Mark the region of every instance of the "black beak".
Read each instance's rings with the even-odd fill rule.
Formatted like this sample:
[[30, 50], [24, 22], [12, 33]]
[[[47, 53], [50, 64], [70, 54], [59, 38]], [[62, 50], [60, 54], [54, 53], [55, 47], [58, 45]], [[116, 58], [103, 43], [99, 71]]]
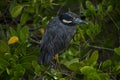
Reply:
[[79, 24], [87, 24], [89, 23], [85, 21], [78, 18], [75, 18], [73, 21], [74, 23]]

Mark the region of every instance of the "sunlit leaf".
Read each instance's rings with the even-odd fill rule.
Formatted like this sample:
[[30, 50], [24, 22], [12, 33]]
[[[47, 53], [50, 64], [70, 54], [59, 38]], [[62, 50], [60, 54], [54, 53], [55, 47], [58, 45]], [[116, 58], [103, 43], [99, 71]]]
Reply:
[[74, 62], [76, 63], [73, 63], [69, 65], [69, 69], [75, 71], [79, 71], [80, 66], [81, 66], [79, 62]]
[[120, 71], [120, 64], [118, 64], [114, 67], [116, 71]]
[[113, 8], [112, 5], [109, 5], [107, 9], [108, 12], [111, 12]]
[[89, 1], [87, 0], [86, 3], [87, 8], [88, 8], [85, 12], [87, 16], [91, 16], [95, 14], [96, 12], [94, 5]]
[[27, 22], [28, 18], [29, 20], [29, 15], [27, 13], [23, 13], [21, 16], [20, 22], [22, 26], [23, 25]]
[[61, 78], [58, 80], [67, 80], [65, 78]]
[[6, 71], [8, 75], [10, 75], [10, 71], [7, 67], [6, 70]]
[[14, 7], [13, 7], [11, 11], [10, 12], [13, 18], [17, 18], [16, 17], [21, 14], [23, 7], [22, 5], [18, 5]]
[[1, 41], [0, 44], [0, 53], [4, 53], [9, 52], [9, 47], [7, 43], [3, 41]]
[[20, 31], [20, 39], [22, 42], [26, 42], [28, 38], [29, 32], [28, 26], [24, 26]]
[[63, 62], [64, 65], [69, 66], [71, 64], [76, 63], [74, 62], [79, 62], [79, 60], [80, 59], [77, 58], [73, 59], [65, 63]]
[[97, 14], [102, 17], [103, 17], [103, 12], [104, 14], [103, 9], [103, 8], [102, 4], [98, 4], [98, 10]]
[[[85, 66], [80, 69], [80, 70], [83, 74], [88, 75], [92, 75], [90, 74], [94, 73], [96, 73], [96, 69], [92, 68], [94, 67], [89, 66]], [[92, 72], [92, 73], [91, 73], [91, 72]]]
[[39, 76], [40, 72], [40, 66], [36, 61], [32, 61], [32, 66], [33, 66], [35, 70], [34, 73]]
[[100, 77], [97, 73], [96, 69], [90, 66], [85, 66], [80, 69], [81, 73], [92, 79], [96, 80], [100, 80]]
[[88, 60], [89, 65], [93, 66], [96, 65], [98, 58], [98, 51], [94, 51], [91, 56]]
[[118, 55], [120, 56], [120, 47], [116, 48], [114, 48], [114, 52]]

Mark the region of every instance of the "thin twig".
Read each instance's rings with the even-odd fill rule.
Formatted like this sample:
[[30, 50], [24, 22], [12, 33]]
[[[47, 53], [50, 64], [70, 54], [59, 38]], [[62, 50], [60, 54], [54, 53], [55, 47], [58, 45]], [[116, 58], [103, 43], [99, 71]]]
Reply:
[[91, 45], [87, 45], [90, 47], [98, 49], [106, 50], [111, 51], [115, 51], [113, 49], [104, 47], [97, 46]]
[[4, 14], [4, 12], [2, 16], [3, 16], [3, 19], [6, 25], [8, 25], [7, 22], [6, 18]]
[[[107, 14], [118, 30], [118, 32], [120, 29], [117, 23], [113, 19], [109, 13], [107, 11]], [[120, 33], [118, 33], [118, 43], [120, 43]], [[120, 45], [120, 44], [119, 45]]]
[[89, 55], [93, 50], [91, 49], [84, 55], [82, 55], [84, 56], [80, 58], [79, 61], [82, 61], [83, 59], [87, 59], [87, 58]]
[[29, 28], [30, 31], [40, 30], [39, 29], [43, 27], [41, 26], [39, 27], [33, 28]]
[[40, 45], [40, 42], [35, 40], [31, 38], [30, 37], [30, 41], [39, 45]]
[[111, 16], [111, 15], [108, 14], [108, 11], [107, 14], [112, 21], [114, 23], [118, 30], [120, 30], [119, 26], [117, 24], [113, 19]]

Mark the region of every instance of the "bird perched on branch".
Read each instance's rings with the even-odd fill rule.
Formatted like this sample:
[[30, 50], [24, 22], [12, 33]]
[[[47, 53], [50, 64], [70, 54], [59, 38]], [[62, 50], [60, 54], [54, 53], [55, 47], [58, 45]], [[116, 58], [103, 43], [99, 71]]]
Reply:
[[78, 17], [75, 13], [70, 12], [66, 12], [68, 13], [65, 13], [52, 19], [48, 25], [46, 29], [45, 33], [42, 38], [41, 43], [41, 47], [40, 45], [41, 49], [40, 49], [41, 51], [41, 55], [38, 60], [38, 63], [41, 64], [46, 65], [50, 63], [55, 55], [56, 54], [61, 52], [62, 51], [69, 45], [70, 41], [74, 35], [76, 31], [77, 25], [80, 24], [87, 24], [87, 22], [82, 20], [79, 18]]

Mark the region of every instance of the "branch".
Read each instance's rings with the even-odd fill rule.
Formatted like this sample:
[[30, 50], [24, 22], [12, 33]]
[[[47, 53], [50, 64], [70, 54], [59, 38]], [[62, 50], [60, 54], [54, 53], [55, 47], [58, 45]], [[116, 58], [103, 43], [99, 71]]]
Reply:
[[118, 25], [108, 12], [107, 13], [108, 17], [109, 17], [118, 30], [120, 30], [119, 26]]
[[31, 31], [39, 30], [39, 29], [44, 27], [41, 26], [39, 27], [33, 28], [29, 28], [30, 32]]
[[87, 45], [90, 47], [98, 49], [106, 50], [111, 51], [115, 51], [113, 49], [104, 47], [97, 46], [91, 45]]
[[31, 38], [30, 37], [30, 41], [36, 44], [40, 45], [40, 42], [35, 40]]

